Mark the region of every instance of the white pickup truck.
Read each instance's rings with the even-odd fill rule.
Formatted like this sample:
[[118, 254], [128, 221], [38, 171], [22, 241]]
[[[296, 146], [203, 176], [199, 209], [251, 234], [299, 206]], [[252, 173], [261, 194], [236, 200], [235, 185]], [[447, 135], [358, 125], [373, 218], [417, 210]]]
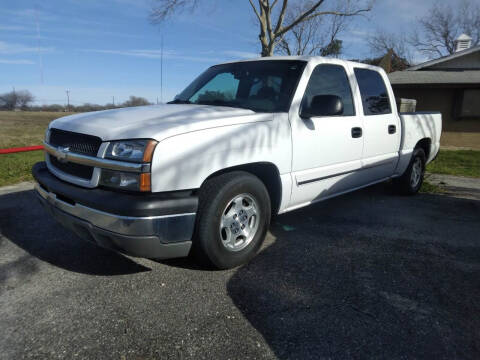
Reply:
[[169, 104], [119, 109], [72, 115], [52, 121], [45, 137], [46, 162], [36, 163], [33, 170], [38, 198], [58, 221], [79, 235], [102, 246], [135, 256], [158, 259], [187, 256], [192, 253], [217, 268], [230, 268], [246, 262], [255, 255], [264, 240], [273, 214], [280, 214], [392, 178], [401, 193], [416, 194], [422, 183], [425, 165], [437, 156], [442, 126], [440, 113], [398, 113], [393, 91], [383, 69], [363, 64], [319, 57], [278, 57], [228, 63], [212, 66], [197, 78]]

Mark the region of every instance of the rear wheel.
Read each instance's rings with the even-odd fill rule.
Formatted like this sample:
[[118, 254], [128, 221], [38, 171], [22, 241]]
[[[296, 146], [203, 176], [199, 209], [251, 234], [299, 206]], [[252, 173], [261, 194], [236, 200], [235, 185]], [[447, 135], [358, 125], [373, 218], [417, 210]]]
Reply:
[[422, 185], [425, 171], [426, 160], [426, 156], [424, 150], [420, 148], [416, 148], [413, 153], [411, 161], [405, 172], [400, 178], [394, 179], [394, 183], [399, 192], [406, 195], [412, 195], [417, 193], [420, 189]]
[[271, 210], [270, 200], [267, 189], [261, 180], [249, 173], [240, 171], [236, 171], [212, 178], [205, 183], [200, 190], [199, 199], [199, 210], [197, 214], [196, 228], [193, 246], [194, 254], [203, 262], [222, 269], [231, 268], [242, 264], [248, 261], [257, 253], [263, 242], [270, 224]]

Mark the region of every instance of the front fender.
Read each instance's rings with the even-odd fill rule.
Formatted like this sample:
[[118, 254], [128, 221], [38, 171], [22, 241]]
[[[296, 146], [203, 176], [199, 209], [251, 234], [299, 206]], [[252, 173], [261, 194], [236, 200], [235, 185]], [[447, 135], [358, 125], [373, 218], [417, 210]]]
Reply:
[[291, 160], [291, 149], [290, 128], [287, 117], [277, 117], [272, 116], [272, 120], [218, 127], [181, 134], [163, 140], [156, 147], [152, 163], [152, 192], [172, 191], [190, 189], [197, 189], [210, 175], [223, 169], [255, 162], [269, 162], [275, 164], [279, 170], [280, 174], [290, 172]]

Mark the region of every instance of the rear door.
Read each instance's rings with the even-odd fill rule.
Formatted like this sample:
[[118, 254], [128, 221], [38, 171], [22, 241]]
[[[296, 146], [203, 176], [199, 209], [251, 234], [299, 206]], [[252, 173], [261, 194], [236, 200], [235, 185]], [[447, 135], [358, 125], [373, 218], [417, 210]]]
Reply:
[[393, 93], [390, 86], [387, 86], [388, 82], [388, 78], [384, 72], [375, 68], [354, 67], [354, 72], [358, 85], [362, 106], [362, 111], [359, 115], [363, 117], [363, 124], [364, 146], [362, 160], [362, 182], [366, 184], [384, 179], [390, 177], [394, 172], [398, 159], [398, 153], [400, 145], [401, 135], [400, 120], [396, 112]]
[[[345, 63], [337, 63], [333, 60], [323, 60], [325, 63], [310, 62], [307, 67], [304, 76], [297, 90], [289, 115], [292, 127], [292, 167], [293, 183], [290, 208], [298, 207], [333, 195], [355, 187], [359, 185], [358, 172], [361, 168], [361, 161], [363, 145], [362, 128], [363, 116], [357, 116], [352, 88], [355, 84], [352, 69]], [[343, 111], [340, 115], [306, 118], [300, 117], [301, 105], [311, 101], [313, 97], [320, 95], [334, 95], [340, 97], [343, 103]]]

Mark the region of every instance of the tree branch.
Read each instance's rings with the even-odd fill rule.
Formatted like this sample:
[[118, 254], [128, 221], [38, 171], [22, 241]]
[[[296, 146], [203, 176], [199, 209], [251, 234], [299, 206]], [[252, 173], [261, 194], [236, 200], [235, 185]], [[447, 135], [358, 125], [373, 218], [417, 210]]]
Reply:
[[254, 12], [257, 17], [260, 22], [261, 20], [261, 19], [260, 15], [257, 10], [257, 9], [254, 4], [252, 0], [249, 0], [250, 3], [252, 8], [253, 8]]
[[324, 1], [325, 0], [320, 0], [309, 9], [299, 16], [289, 25], [285, 27], [280, 26], [278, 30], [275, 35], [278, 37], [287, 32], [300, 23], [306, 20], [306, 18], [314, 12]]
[[283, 23], [285, 16], [288, 3], [288, 0], [283, 0], [282, 9], [281, 9], [277, 23], [275, 27], [274, 33], [277, 34]]

